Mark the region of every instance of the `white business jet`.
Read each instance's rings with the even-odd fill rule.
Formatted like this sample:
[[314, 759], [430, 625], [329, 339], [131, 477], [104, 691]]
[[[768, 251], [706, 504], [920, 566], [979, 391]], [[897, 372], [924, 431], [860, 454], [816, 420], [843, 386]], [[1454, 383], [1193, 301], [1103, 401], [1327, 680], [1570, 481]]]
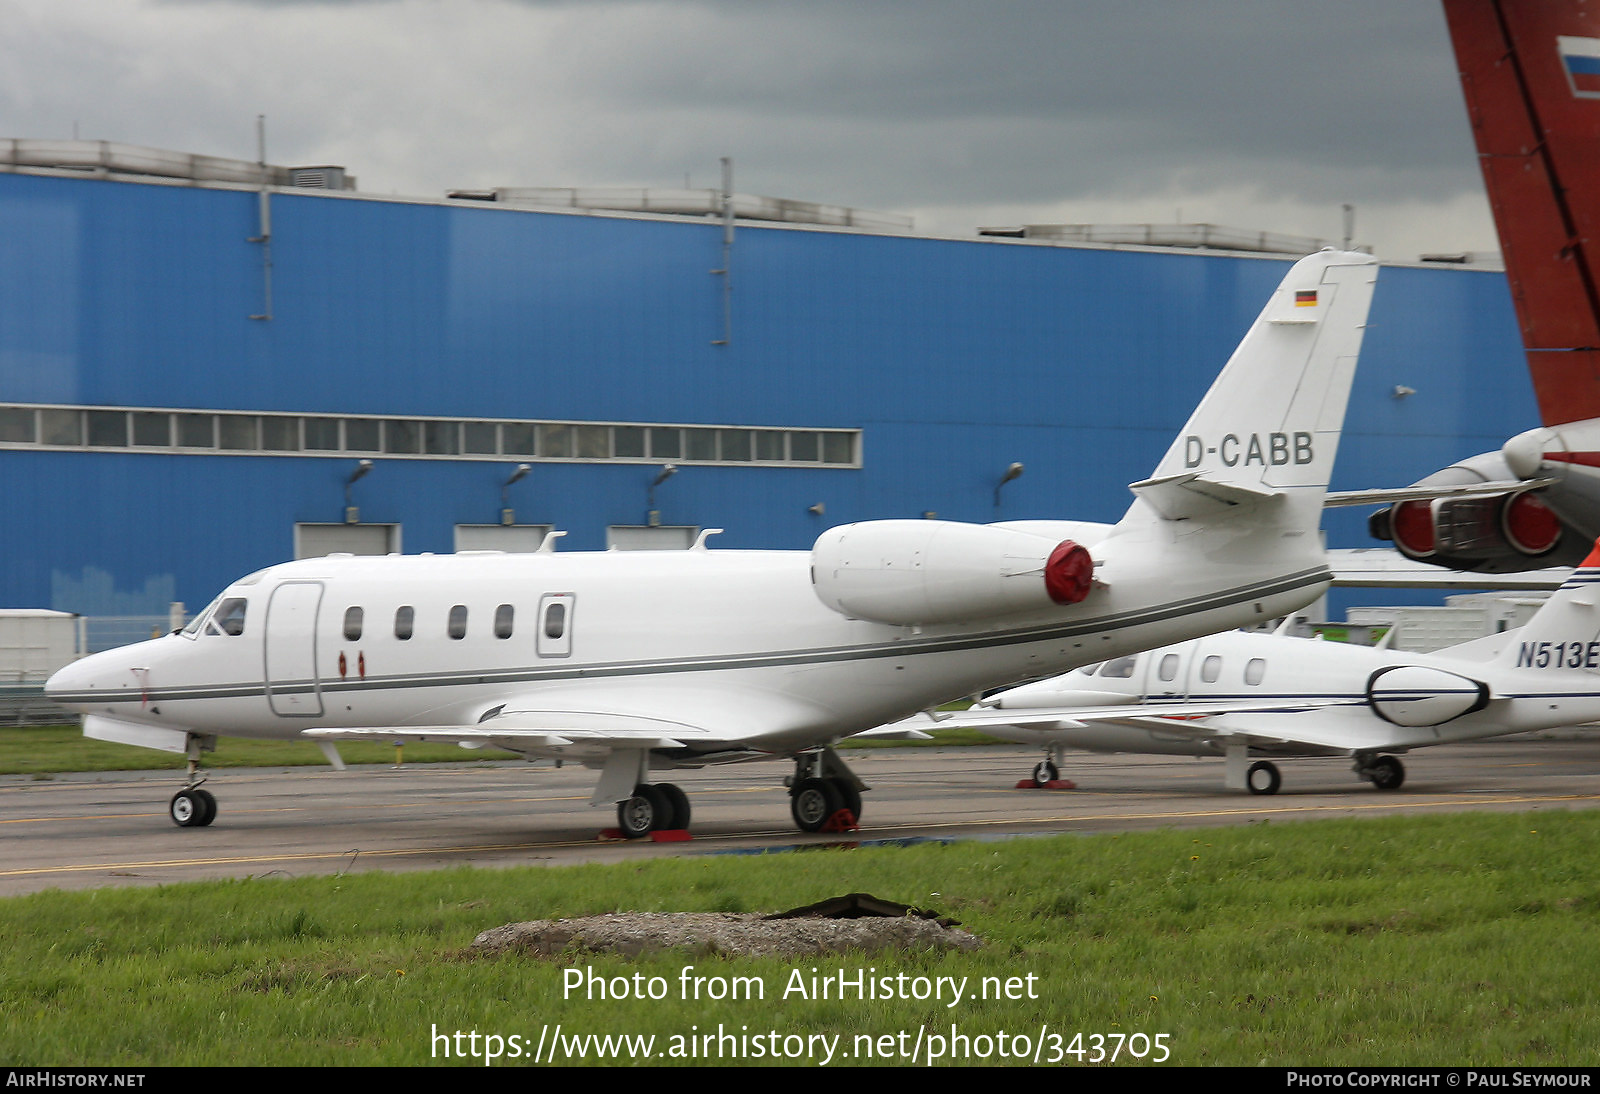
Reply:
[[[1349, 757], [1356, 775], [1385, 790], [1399, 789], [1406, 775], [1402, 762], [1391, 753], [1512, 733], [1579, 724], [1600, 719], [1600, 549], [1600, 543], [1524, 627], [1424, 655], [1259, 632], [1234, 631], [1082, 667], [1070, 673], [1001, 692], [940, 724], [978, 726], [991, 735], [1044, 747], [1048, 756], [1034, 767], [1033, 779], [1041, 784], [1056, 780], [1064, 750], [1226, 757], [1225, 786], [1258, 794], [1276, 794], [1282, 779], [1273, 759], [1289, 757]], [[902, 724], [901, 729], [928, 728], [932, 723], [924, 715]]]
[[235, 581], [182, 632], [82, 659], [50, 679], [47, 695], [84, 713], [86, 736], [188, 754], [188, 784], [171, 799], [171, 819], [184, 827], [211, 823], [217, 803], [199, 784], [199, 759], [219, 735], [320, 740], [445, 740], [600, 768], [591, 806], [616, 804], [619, 827], [629, 838], [689, 826], [689, 802], [675, 785], [652, 781], [652, 771], [767, 758], [792, 758], [791, 811], [800, 829], [817, 831], [844, 810], [859, 816], [862, 783], [834, 753], [832, 742], [967, 693], [1281, 615], [1312, 601], [1330, 580], [1317, 529], [1378, 267], [1369, 255], [1323, 251], [1294, 265], [1150, 479], [1131, 485], [1136, 498], [1118, 525], [1042, 520], [986, 525], [896, 519], [841, 526], [822, 533], [811, 551], [684, 551], [315, 558], [275, 566]]

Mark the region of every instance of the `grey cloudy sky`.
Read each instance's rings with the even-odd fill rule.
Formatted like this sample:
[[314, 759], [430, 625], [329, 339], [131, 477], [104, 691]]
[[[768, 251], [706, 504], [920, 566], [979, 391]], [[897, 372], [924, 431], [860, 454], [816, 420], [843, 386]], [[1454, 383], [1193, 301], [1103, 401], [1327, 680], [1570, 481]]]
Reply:
[[103, 139], [254, 160], [256, 114], [267, 115], [270, 160], [285, 164], [345, 164], [370, 192], [422, 196], [489, 186], [713, 186], [720, 156], [734, 157], [740, 191], [912, 214], [920, 232], [969, 236], [979, 224], [1184, 221], [1338, 238], [1344, 201], [1358, 206], [1356, 237], [1393, 259], [1428, 251], [1497, 249], [1438, 0], [1347, 0], [1322, 6], [1282, 0], [244, 0], [0, 0], [5, 19], [0, 69], [0, 136]]

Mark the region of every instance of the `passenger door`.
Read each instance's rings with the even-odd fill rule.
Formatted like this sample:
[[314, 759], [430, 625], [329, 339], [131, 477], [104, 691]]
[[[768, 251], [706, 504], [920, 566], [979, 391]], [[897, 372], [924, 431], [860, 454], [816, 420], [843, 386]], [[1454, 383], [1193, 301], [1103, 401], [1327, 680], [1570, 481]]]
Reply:
[[266, 623], [264, 674], [269, 703], [274, 713], [292, 717], [316, 717], [323, 713], [317, 665], [317, 619], [324, 586], [319, 582], [288, 582], [274, 589], [269, 600]]

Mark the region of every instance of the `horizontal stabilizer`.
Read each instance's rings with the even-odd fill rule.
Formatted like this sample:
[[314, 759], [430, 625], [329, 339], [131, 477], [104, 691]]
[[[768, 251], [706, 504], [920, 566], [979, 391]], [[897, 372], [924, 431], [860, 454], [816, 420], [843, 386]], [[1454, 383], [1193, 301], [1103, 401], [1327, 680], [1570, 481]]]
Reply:
[[1167, 520], [1181, 520], [1212, 515], [1241, 506], [1258, 504], [1282, 496], [1281, 492], [1257, 486], [1217, 482], [1197, 472], [1146, 480], [1132, 484], [1128, 488]]

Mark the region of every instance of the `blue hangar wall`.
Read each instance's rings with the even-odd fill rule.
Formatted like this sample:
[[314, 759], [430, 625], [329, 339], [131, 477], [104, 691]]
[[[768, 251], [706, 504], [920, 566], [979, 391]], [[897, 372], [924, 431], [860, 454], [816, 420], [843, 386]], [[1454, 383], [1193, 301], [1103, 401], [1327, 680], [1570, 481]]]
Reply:
[[[255, 192], [0, 173], [0, 404], [860, 429], [860, 467], [686, 466], [656, 492], [662, 523], [726, 528], [714, 547], [805, 548], [823, 527], [852, 520], [923, 515], [974, 521], [1051, 516], [1114, 520], [1130, 501], [1124, 484], [1145, 477], [1289, 264], [1272, 258], [1083, 249], [1000, 240], [941, 240], [740, 224], [732, 250], [731, 342], [724, 346], [719, 224], [286, 192], [272, 195], [272, 319], [266, 320]], [[195, 610], [233, 577], [292, 556], [295, 522], [339, 522], [353, 458], [72, 450], [0, 443], [0, 606], [45, 606], [91, 614], [160, 613], [173, 598]], [[1504, 276], [1470, 269], [1393, 267], [1382, 270], [1335, 486], [1400, 485], [1538, 423]], [[506, 473], [521, 459], [374, 458], [377, 467], [353, 488], [363, 521], [401, 524], [406, 552], [452, 550], [454, 525], [495, 523]], [[570, 530], [563, 549], [602, 548], [606, 526], [643, 524], [653, 463], [531, 460], [533, 473], [509, 489], [518, 520]], [[1361, 512], [1329, 514], [1334, 546], [1368, 546]], [[994, 503], [994, 483], [1013, 460], [1028, 468]]]

